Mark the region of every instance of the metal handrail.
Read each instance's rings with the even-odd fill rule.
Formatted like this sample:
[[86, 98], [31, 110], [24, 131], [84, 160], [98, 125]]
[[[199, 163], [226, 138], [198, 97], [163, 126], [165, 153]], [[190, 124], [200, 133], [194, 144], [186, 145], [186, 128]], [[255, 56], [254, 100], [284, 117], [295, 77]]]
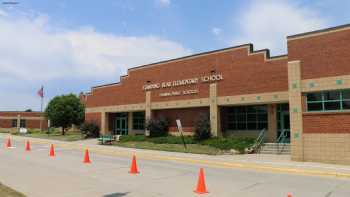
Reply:
[[265, 128], [261, 130], [252, 148], [255, 153], [258, 153], [260, 150], [261, 146], [263, 143], [265, 139], [266, 128], [265, 130]]
[[283, 129], [280, 135], [277, 139], [277, 142], [280, 143], [284, 143], [287, 138], [287, 130], [285, 129]]
[[[287, 131], [289, 130], [283, 129], [280, 135], [277, 139], [278, 147], [278, 152], [281, 153], [284, 149], [286, 145], [286, 142], [288, 135]], [[280, 148], [280, 145], [282, 145], [282, 148]]]

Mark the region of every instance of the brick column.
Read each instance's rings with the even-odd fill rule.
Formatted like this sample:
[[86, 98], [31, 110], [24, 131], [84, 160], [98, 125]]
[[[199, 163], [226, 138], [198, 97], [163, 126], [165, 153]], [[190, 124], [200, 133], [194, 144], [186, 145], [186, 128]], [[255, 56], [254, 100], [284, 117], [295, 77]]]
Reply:
[[303, 134], [302, 111], [302, 105], [301, 82], [301, 73], [300, 69], [301, 69], [300, 61], [293, 61], [288, 63], [288, 68], [289, 98], [290, 116], [291, 138], [291, 156], [292, 160], [299, 161], [304, 161], [303, 138]]
[[[146, 91], [146, 100], [145, 105], [146, 103], [145, 110], [145, 118], [147, 124], [147, 121], [151, 119], [151, 93], [150, 91]], [[145, 135], [148, 136], [150, 135], [150, 131], [146, 129], [145, 130]]]
[[17, 126], [16, 124], [17, 128], [17, 131], [19, 131], [20, 127], [21, 116], [19, 115], [17, 115]]
[[267, 141], [272, 143], [276, 142], [277, 138], [277, 104], [271, 104], [269, 105], [268, 106], [268, 124], [267, 137]]
[[133, 128], [133, 113], [132, 112], [128, 112], [128, 135], [134, 135]]
[[106, 112], [101, 112], [101, 134], [103, 135], [107, 135], [105, 134], [109, 133], [109, 114]]
[[222, 134], [220, 126], [220, 112], [219, 108], [217, 104], [217, 84], [215, 83], [211, 83], [213, 84], [210, 84], [209, 96], [210, 106], [210, 121], [212, 136], [218, 137], [216, 136], [222, 136]]

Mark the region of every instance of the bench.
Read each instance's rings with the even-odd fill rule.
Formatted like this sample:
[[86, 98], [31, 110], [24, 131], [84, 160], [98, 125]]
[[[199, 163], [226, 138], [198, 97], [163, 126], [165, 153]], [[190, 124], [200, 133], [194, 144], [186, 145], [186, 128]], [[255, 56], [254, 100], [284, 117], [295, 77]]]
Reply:
[[111, 143], [115, 140], [113, 135], [104, 135], [100, 137], [99, 136], [98, 141], [101, 142], [99, 143], [103, 145], [106, 144], [113, 144]]

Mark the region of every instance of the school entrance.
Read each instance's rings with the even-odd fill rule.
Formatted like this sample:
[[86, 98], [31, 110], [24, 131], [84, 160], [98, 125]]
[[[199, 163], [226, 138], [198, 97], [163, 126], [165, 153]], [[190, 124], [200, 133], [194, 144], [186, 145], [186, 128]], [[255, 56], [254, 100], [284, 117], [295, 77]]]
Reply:
[[112, 134], [115, 135], [128, 135], [128, 113], [116, 113], [114, 117], [113, 116], [112, 125]]
[[287, 103], [285, 104], [279, 104], [277, 107], [277, 143], [290, 143], [290, 121], [289, 104]]

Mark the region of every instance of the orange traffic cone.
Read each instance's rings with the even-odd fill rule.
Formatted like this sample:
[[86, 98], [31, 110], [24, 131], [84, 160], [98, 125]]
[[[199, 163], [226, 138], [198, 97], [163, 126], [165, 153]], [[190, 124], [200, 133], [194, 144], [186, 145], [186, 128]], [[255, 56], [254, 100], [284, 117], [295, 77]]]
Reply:
[[49, 156], [51, 157], [55, 157], [54, 145], [52, 144], [51, 143]]
[[11, 139], [9, 138], [8, 137], [5, 147], [7, 148], [11, 148], [12, 147], [11, 143]]
[[204, 172], [203, 168], [200, 168], [200, 170], [198, 180], [197, 187], [195, 191], [193, 192], [200, 194], [204, 194], [209, 192], [207, 190], [206, 187], [204, 173]]
[[30, 151], [31, 149], [29, 140], [25, 142], [27, 143], [26, 144], [25, 149], [26, 151]]
[[91, 163], [89, 155], [89, 152], [87, 148], [85, 151], [85, 153], [83, 163], [89, 164], [90, 163]]
[[131, 167], [129, 173], [132, 174], [138, 174], [139, 172], [137, 168], [136, 157], [134, 154], [133, 157]]

